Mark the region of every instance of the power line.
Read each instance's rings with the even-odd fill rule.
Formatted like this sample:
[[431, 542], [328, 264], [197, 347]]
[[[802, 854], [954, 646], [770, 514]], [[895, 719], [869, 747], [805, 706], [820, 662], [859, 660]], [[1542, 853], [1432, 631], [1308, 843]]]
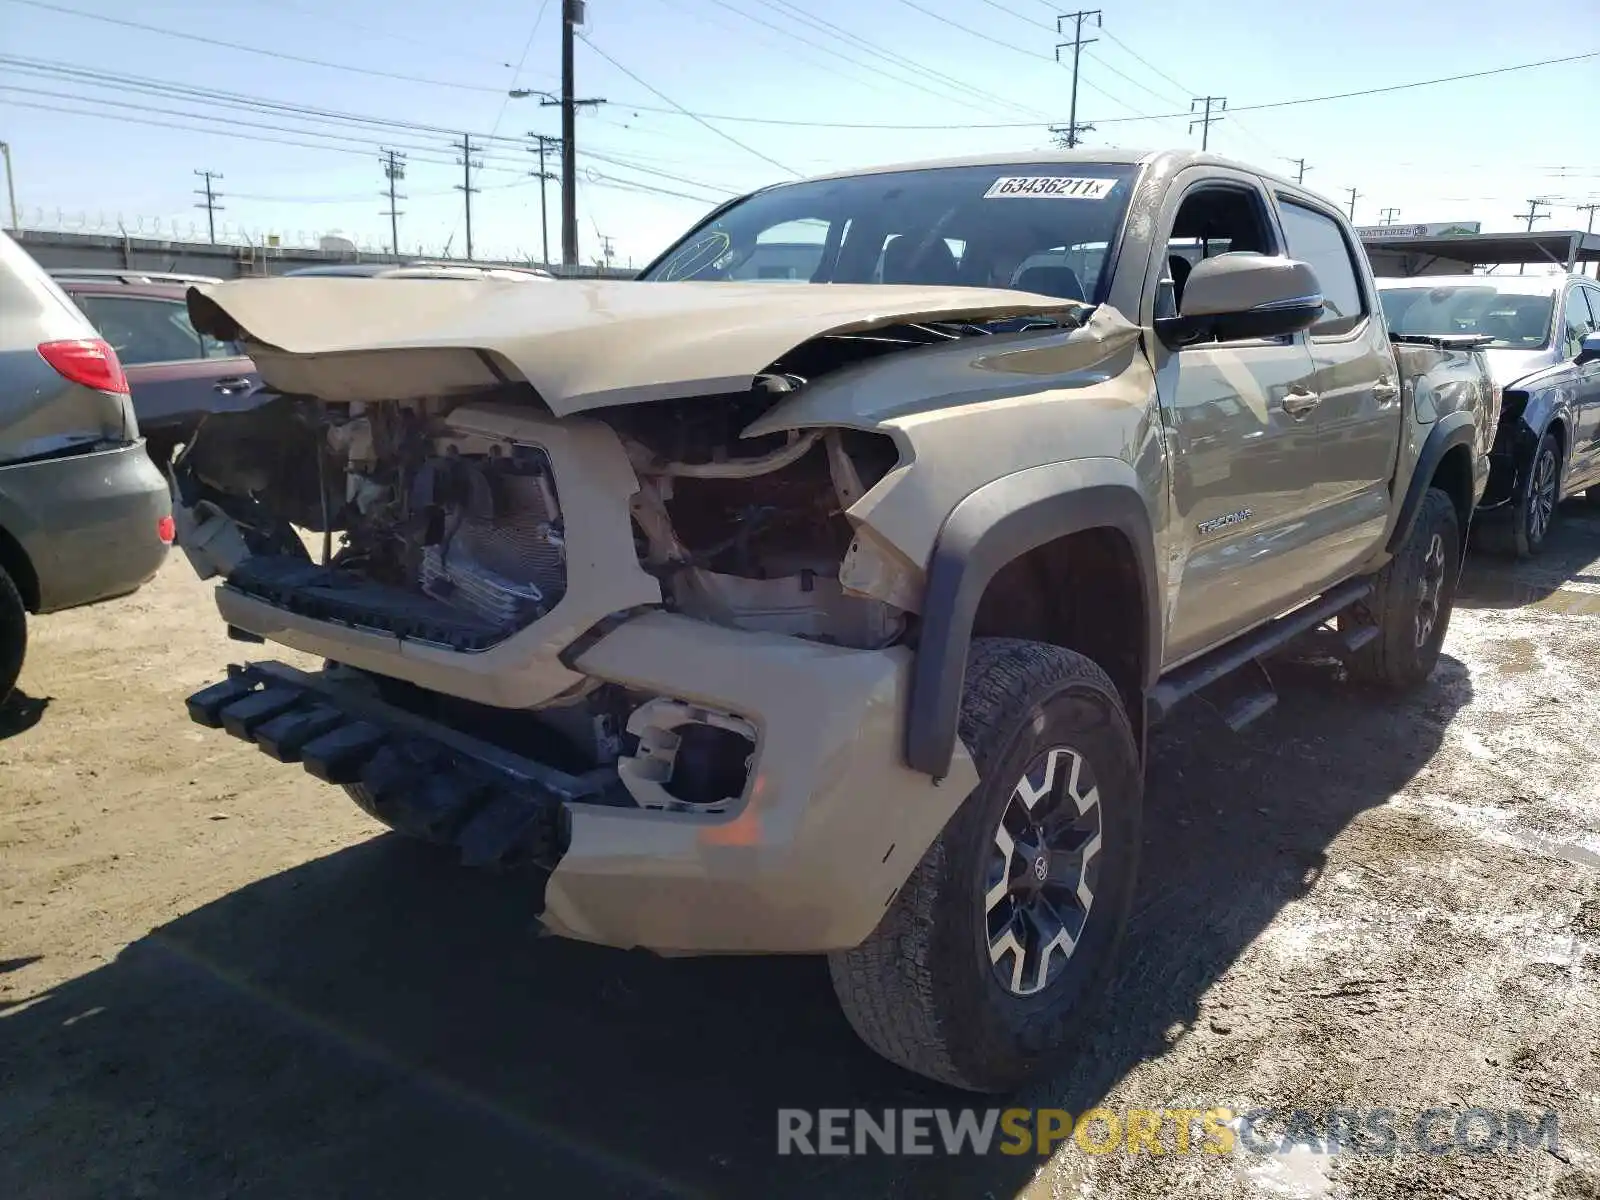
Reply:
[[[454, 136], [457, 130], [446, 127], [287, 103], [243, 94], [149, 78], [82, 68], [69, 64], [0, 55], [0, 64], [28, 74], [62, 78], [66, 81], [100, 87], [127, 90], [171, 98], [193, 99], [251, 110], [301, 114], [327, 121], [346, 122]], [[474, 132], [474, 137], [517, 145], [521, 140], [511, 137], [500, 137]]]
[[617, 190], [643, 192], [672, 196], [711, 205], [722, 203], [719, 199], [711, 198], [650, 186], [641, 185], [631, 181], [625, 181], [592, 169], [585, 170], [584, 176], [585, 180], [598, 186], [611, 187]]
[[705, 117], [691, 112], [651, 85], [613, 58], [586, 36], [581, 39], [593, 51], [619, 71], [685, 116], [694, 120], [705, 129], [763, 161], [798, 178], [802, 174], [710, 124]]
[[[261, 134], [191, 125], [116, 112], [101, 112], [26, 101], [7, 101], [12, 107], [126, 123], [143, 127], [154, 127], [315, 150], [367, 157], [372, 150], [265, 136]], [[626, 181], [626, 188], [615, 176], [607, 176], [595, 186], [689, 199], [708, 203], [718, 203], [700, 196], [691, 196], [638, 181]], [[278, 202], [334, 203], [338, 199], [300, 200], [291, 197], [251, 196], [240, 193], [229, 193], [233, 198]], [[460, 164], [449, 159], [420, 159], [413, 155], [407, 162], [441, 166], [456, 166]], [[527, 186], [530, 180], [525, 179], [493, 186], [491, 190]], [[445, 196], [459, 189], [453, 188], [412, 195]], [[511, 169], [488, 166], [487, 171], [507, 171]], [[362, 196], [353, 196], [350, 201], [359, 201]]]
[[[266, 130], [282, 133], [300, 133], [306, 136], [338, 142], [346, 142], [382, 152], [390, 147], [379, 142], [377, 137], [354, 133], [332, 132], [319, 129], [298, 129], [281, 123], [269, 124], [209, 113], [200, 113], [141, 104], [123, 99], [114, 99], [41, 89], [22, 88], [9, 85], [0, 85], [0, 92], [10, 91], [93, 104], [104, 104], [167, 116], [174, 116], [192, 120], [223, 123], [227, 126]], [[453, 140], [442, 145], [418, 145], [414, 143], [396, 142], [393, 147], [425, 154], [442, 154], [449, 149], [460, 149]], [[339, 119], [359, 124], [368, 121], [378, 126], [387, 127], [405, 123], [389, 121], [381, 118], [368, 118], [353, 114], [339, 114]], [[484, 155], [480, 150], [477, 156], [480, 160], [495, 164], [512, 164], [519, 174], [522, 169], [522, 160], [506, 156]], [[282, 111], [285, 115], [298, 117], [296, 106], [278, 105], [267, 113]], [[703, 186], [733, 194], [735, 190], [716, 184], [703, 184], [690, 180], [697, 186]], [[643, 169], [624, 159], [610, 159], [617, 164], [637, 170]], [[476, 145], [491, 135], [470, 132]], [[441, 159], [417, 159], [421, 162], [450, 165]], [[319, 114], [321, 110], [310, 109], [307, 114]], [[207, 101], [213, 103], [226, 103], [220, 99]], [[204, 132], [225, 132], [222, 130], [204, 130]], [[509, 166], [499, 169], [513, 169]], [[486, 166], [489, 170], [497, 168]]]
[[267, 49], [143, 23], [103, 14], [87, 12], [41, 0], [8, 0], [12, 3], [119, 26], [276, 59], [404, 82], [481, 92], [495, 92], [501, 90], [492, 87], [454, 82], [367, 68]]
[[[521, 53], [512, 71], [510, 86], [502, 97], [496, 116], [488, 137], [495, 137], [519, 82], [522, 71], [547, 7], [549, 0], [541, 0], [534, 22], [526, 39]], [[468, 258], [471, 258], [470, 202], [472, 193], [470, 189], [464, 193], [466, 202]], [[456, 229], [452, 227], [450, 238], [453, 242]], [[543, 198], [543, 181], [541, 180], [541, 202]], [[470, 135], [463, 134], [464, 141]]]
[[[365, 148], [361, 153], [383, 148], [376, 136], [329, 132], [315, 129], [299, 129], [282, 125], [244, 120], [236, 117], [197, 113], [142, 104], [126, 100], [75, 94], [7, 85], [0, 85], [0, 92], [13, 92], [84, 103], [111, 105], [118, 108], [195, 120], [219, 122], [234, 127], [293, 133], [340, 142], [350, 142]], [[439, 146], [431, 147], [405, 143], [402, 148], [427, 153], [443, 153], [446, 148]]]
[[[844, 122], [787, 119], [654, 108], [648, 105], [626, 103], [626, 107], [640, 111], [732, 122], [786, 127], [894, 131], [982, 130], [1036, 128], [1037, 122], [943, 123], [933, 124]], [[1586, 60], [1600, 57], [1599, 50], [1480, 71], [1346, 92], [1234, 106], [1229, 110], [1231, 115], [1241, 112], [1261, 111], [1370, 96], [1470, 80]], [[1128, 117], [1100, 118], [1097, 124], [1116, 124], [1191, 117], [1190, 112], [1169, 112]], [[926, 12], [911, 0], [899, 0]]]
[[1171, 84], [1181, 93], [1192, 95], [1194, 90], [1186, 86], [1141, 56], [1112, 32], [1106, 31], [1106, 38], [1119, 47], [1126, 53], [1162, 79]]
[[[881, 123], [821, 121], [688, 111], [680, 107], [664, 108], [642, 103], [612, 101], [630, 110], [660, 115], [782, 127], [898, 132], [903, 131], [987, 130], [1038, 128], [1039, 121], [966, 123]], [[1600, 56], [1599, 50], [1475, 72], [1441, 77], [1352, 92], [1305, 97], [1248, 105], [1234, 105], [1229, 109], [1230, 118], [1241, 112], [1289, 107], [1452, 83], [1592, 59]], [[138, 84], [174, 88], [223, 102], [258, 104], [293, 111], [298, 107], [259, 98], [105, 72], [96, 72], [70, 65], [0, 55], [0, 63], [90, 75], [128, 85]], [[346, 120], [455, 135], [455, 130], [413, 122], [371, 117], [355, 117], [332, 110], [304, 108], [304, 112], [335, 120]], [[1172, 120], [1191, 117], [1190, 112], [1171, 112], [1147, 116], [1100, 118], [1098, 124], [1117, 124], [1148, 120]], [[518, 144], [519, 139], [502, 136], [495, 140]], [[474, 132], [474, 138], [487, 136]]]
[[822, 17], [809, 13], [787, 0], [757, 0], [765, 6], [782, 12], [825, 33], [830, 33], [872, 55], [955, 89], [987, 104], [1043, 118], [1044, 114], [967, 83], [952, 75], [924, 65], [917, 61], [853, 33]]
[[[898, 2], [967, 35], [1036, 60], [1047, 62], [1058, 62], [1057, 58], [1008, 42], [953, 20], [912, 0], [898, 0]], [[1139, 119], [1156, 119], [1147, 117], [1125, 101], [1092, 84], [1083, 84], [1110, 102], [1115, 103], [1138, 115]], [[929, 128], [978, 128], [972, 125], [948, 125]]]
[[[757, 25], [777, 33], [784, 38], [810, 47], [868, 73], [867, 86], [875, 87], [872, 74], [880, 75], [885, 79], [901, 86], [908, 86], [927, 95], [946, 102], [953, 100], [970, 105], [973, 97], [952, 95], [947, 85], [943, 91], [936, 90], [923, 82], [888, 73], [881, 67], [854, 57], [836, 48], [814, 40], [735, 6], [725, 0], [707, 0], [712, 4]], [[807, 23], [817, 30], [820, 19], [804, 13]], [[1001, 102], [1013, 111], [1029, 112], [1026, 108], [1007, 102]], [[885, 58], [885, 53], [869, 46], [865, 52]], [[834, 72], [849, 80], [850, 75]], [[818, 29], [826, 34], [826, 29]]]
[[195, 170], [193, 174], [204, 179], [204, 186], [200, 189], [195, 189], [195, 194], [204, 197], [204, 202], [195, 204], [195, 208], [203, 208], [207, 211], [209, 242], [216, 244], [215, 225], [215, 212], [224, 210], [224, 206], [217, 203], [221, 195], [213, 191], [213, 180], [219, 180], [223, 178], [222, 174], [206, 170]]

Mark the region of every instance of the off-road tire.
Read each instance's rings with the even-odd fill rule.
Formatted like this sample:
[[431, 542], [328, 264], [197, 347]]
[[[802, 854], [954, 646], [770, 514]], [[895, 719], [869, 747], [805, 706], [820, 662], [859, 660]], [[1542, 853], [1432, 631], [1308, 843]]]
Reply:
[[[980, 779], [897, 893], [876, 930], [858, 947], [828, 956], [835, 991], [852, 1028], [878, 1054], [914, 1072], [966, 1090], [1007, 1092], [1070, 1051], [1089, 1010], [1108, 981], [1133, 897], [1140, 839], [1142, 775], [1138, 749], [1117, 689], [1097, 665], [1078, 653], [1028, 640], [976, 639], [968, 662], [958, 735], [973, 755]], [[1031, 996], [1014, 995], [996, 976], [985, 904], [986, 872], [993, 868], [996, 831], [1028, 766], [1052, 748], [1065, 746], [1080, 754], [1092, 773], [1099, 801], [1100, 853], [1093, 897], [1074, 949], [1053, 981]]]
[[4, 569], [0, 567], [0, 706], [8, 700], [20, 675], [27, 646], [27, 617], [26, 606], [14, 582]]
[[[1461, 564], [1460, 521], [1451, 497], [1439, 488], [1428, 489], [1405, 544], [1376, 578], [1374, 592], [1351, 612], [1340, 616], [1340, 626], [1377, 625], [1378, 635], [1350, 657], [1348, 665], [1353, 679], [1393, 691], [1406, 691], [1423, 683], [1433, 673], [1450, 620]], [[1423, 635], [1423, 606], [1432, 591], [1433, 618]]]
[[1551, 530], [1557, 521], [1561, 502], [1560, 483], [1563, 465], [1560, 442], [1554, 433], [1546, 432], [1541, 439], [1517, 487], [1509, 512], [1503, 517], [1484, 524], [1482, 541], [1486, 548], [1521, 559], [1534, 557], [1541, 553]]

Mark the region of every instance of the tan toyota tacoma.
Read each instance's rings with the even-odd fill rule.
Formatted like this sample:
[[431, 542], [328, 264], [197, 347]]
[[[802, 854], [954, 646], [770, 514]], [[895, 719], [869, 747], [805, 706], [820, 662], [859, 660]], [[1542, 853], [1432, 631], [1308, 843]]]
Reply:
[[244, 344], [276, 398], [252, 412], [211, 417], [171, 469], [181, 546], [215, 593], [233, 637], [289, 646], [327, 661], [315, 674], [255, 661], [189, 699], [190, 714], [346, 790], [368, 813], [402, 833], [456, 847], [469, 864], [526, 864], [555, 934], [666, 954], [825, 953], [848, 1020], [873, 1049], [912, 1070], [972, 1090], [1006, 1090], [1066, 1049], [1109, 971], [1136, 881], [1146, 729], [1184, 696], [1204, 688], [1235, 726], [1271, 706], [1261, 658], [1313, 644], [1344, 659], [1354, 678], [1392, 689], [1423, 684], [1438, 658], [1499, 403], [1473, 339], [1390, 339], [1360, 245], [1334, 206], [1293, 184], [1208, 155], [1098, 151], [915, 164], [772, 186], [717, 209], [632, 282], [264, 279], [194, 289], [188, 300], [196, 328]]

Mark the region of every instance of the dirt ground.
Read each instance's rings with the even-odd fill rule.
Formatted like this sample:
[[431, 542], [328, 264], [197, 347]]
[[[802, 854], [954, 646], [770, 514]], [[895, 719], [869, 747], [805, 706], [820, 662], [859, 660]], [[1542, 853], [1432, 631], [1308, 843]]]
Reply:
[[1056, 1107], [1228, 1106], [1549, 1109], [1559, 1112], [1559, 1147], [1482, 1155], [1090, 1156], [1069, 1145], [1051, 1158], [776, 1158], [775, 1109], [966, 1104], [881, 1063], [853, 1041], [817, 959], [665, 961], [540, 938], [526, 880], [468, 873], [380, 831], [337, 792], [184, 718], [182, 699], [258, 649], [225, 641], [206, 590], [177, 556], [150, 586], [124, 601], [38, 621], [21, 697], [0, 719], [0, 1195], [12, 1200], [115, 1197], [426, 1198], [664, 1195], [1074, 1197], [1600, 1197], [1600, 644], [1600, 511], [1572, 507], [1546, 559], [1518, 570], [1475, 559], [1434, 681], [1405, 703], [1377, 702], [1317, 668], [1284, 673], [1280, 708], [1238, 738], [1198, 705], [1159, 731], [1153, 747], [1143, 889], [1122, 971], [1075, 1067], [1024, 1099]]

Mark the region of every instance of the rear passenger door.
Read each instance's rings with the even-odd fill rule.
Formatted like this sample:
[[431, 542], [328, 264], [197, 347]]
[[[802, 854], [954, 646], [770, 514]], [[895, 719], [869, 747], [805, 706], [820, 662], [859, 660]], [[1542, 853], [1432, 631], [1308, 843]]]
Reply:
[[125, 294], [77, 292], [74, 297], [104, 339], [115, 348], [128, 377], [141, 430], [144, 434], [187, 431], [204, 412], [232, 409], [259, 382], [250, 358], [240, 354], [237, 346], [199, 334], [189, 322], [186, 303], [180, 299]]
[[1374, 551], [1385, 535], [1391, 507], [1391, 485], [1396, 466], [1401, 426], [1400, 384], [1384, 322], [1375, 318], [1376, 296], [1363, 260], [1343, 222], [1328, 209], [1302, 197], [1278, 194], [1278, 209], [1290, 257], [1309, 263], [1316, 274], [1326, 303], [1323, 315], [1310, 330], [1309, 345], [1315, 371], [1310, 386], [1319, 399], [1314, 416], [1319, 446], [1313, 464], [1310, 504], [1329, 579], [1341, 577]]

